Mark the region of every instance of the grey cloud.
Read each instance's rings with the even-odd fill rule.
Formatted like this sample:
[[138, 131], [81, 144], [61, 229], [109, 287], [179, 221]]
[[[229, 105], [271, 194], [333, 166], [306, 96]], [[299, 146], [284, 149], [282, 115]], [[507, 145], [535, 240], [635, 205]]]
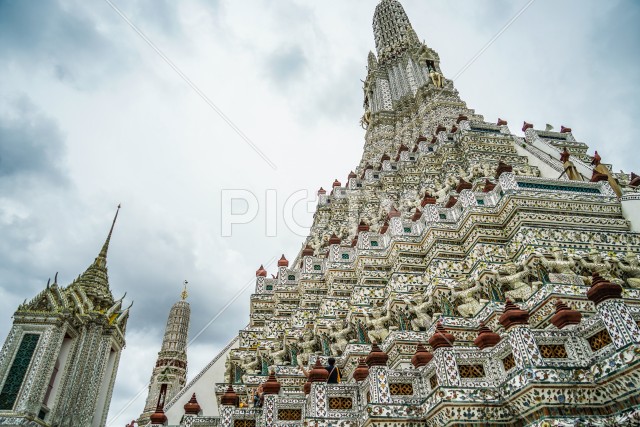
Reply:
[[362, 65], [356, 61], [352, 61], [332, 75], [330, 81], [323, 82], [321, 86], [315, 90], [312, 96], [312, 100], [307, 108], [309, 110], [305, 116], [310, 122], [316, 121], [314, 117], [319, 113], [327, 119], [338, 120], [358, 126], [360, 117], [364, 112], [362, 105], [363, 101], [363, 96], [362, 83], [357, 78], [359, 74], [364, 78], [362, 70]]
[[280, 86], [287, 86], [301, 78], [304, 72], [307, 67], [308, 61], [302, 48], [298, 44], [277, 50], [267, 57], [266, 62], [266, 67], [267, 74], [271, 81]]
[[[591, 23], [591, 33], [593, 37], [593, 49], [597, 55], [594, 59], [594, 66], [607, 70], [620, 71], [621, 65], [624, 71], [637, 71], [638, 63], [637, 55], [634, 55], [640, 42], [640, 28], [637, 24], [640, 19], [640, 2], [623, 2], [619, 1], [603, 4], [603, 12], [595, 23]], [[599, 60], [602, 56], [606, 54], [606, 61]], [[615, 31], [611, 31], [611, 25], [615, 25]], [[616, 67], [610, 67], [615, 61]]]
[[65, 153], [65, 144], [64, 139], [56, 123], [41, 113], [38, 109], [28, 98], [24, 96], [14, 100], [7, 106], [8, 112], [0, 115], [0, 188], [4, 188], [9, 184], [14, 185], [16, 179], [27, 178], [34, 178], [44, 180], [50, 183], [66, 184], [66, 179], [62, 165]]
[[[135, 12], [129, 17], [138, 22], [143, 21], [155, 26], [159, 30], [166, 34], [173, 35], [179, 34], [182, 30], [179, 19], [178, 2], [167, 0], [139, 0], [131, 7], [135, 7]], [[211, 3], [215, 6], [217, 2]]]
[[[58, 79], [73, 84], [79, 88], [90, 87], [89, 82], [95, 83], [96, 73], [115, 71], [127, 62], [122, 45], [111, 39], [107, 31], [103, 31], [84, 8], [82, 3], [63, 3], [59, 1], [29, 2], [14, 0], [2, 0], [0, 4], [0, 49], [3, 53], [0, 60], [14, 63], [30, 74], [43, 69]], [[105, 4], [100, 4], [101, 8], [109, 7]]]

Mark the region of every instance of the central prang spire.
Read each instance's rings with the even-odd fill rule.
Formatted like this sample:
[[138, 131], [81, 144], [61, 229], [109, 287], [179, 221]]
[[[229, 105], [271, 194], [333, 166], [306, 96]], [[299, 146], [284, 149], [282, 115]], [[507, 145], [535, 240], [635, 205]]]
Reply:
[[396, 0], [382, 0], [376, 8], [373, 21], [373, 26], [375, 41], [379, 62], [384, 63], [389, 59], [398, 56], [411, 47], [419, 46], [420, 42], [416, 34], [402, 5]]

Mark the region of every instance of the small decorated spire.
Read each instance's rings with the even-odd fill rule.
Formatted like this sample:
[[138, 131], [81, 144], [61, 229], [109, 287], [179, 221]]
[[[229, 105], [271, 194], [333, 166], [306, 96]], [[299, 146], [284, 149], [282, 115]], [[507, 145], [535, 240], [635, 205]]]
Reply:
[[439, 349], [437, 348], [453, 347], [453, 342], [455, 341], [455, 337], [444, 328], [443, 324], [439, 321], [436, 326], [435, 332], [428, 342], [434, 350]]
[[314, 254], [314, 250], [311, 246], [307, 244], [304, 249], [303, 248], [302, 255], [303, 257], [308, 256], [313, 256]]
[[191, 398], [184, 406], [185, 414], [190, 415], [199, 415], [202, 411], [200, 406], [197, 400], [196, 395], [194, 392]]
[[411, 362], [416, 369], [422, 366], [426, 366], [433, 358], [433, 354], [426, 349], [422, 343], [418, 343], [414, 354], [411, 360]]
[[239, 397], [234, 390], [232, 385], [230, 383], [229, 385], [223, 396], [221, 397], [220, 404], [224, 406], [233, 406], [237, 407], [239, 403]]
[[484, 322], [480, 322], [478, 330], [478, 334], [475, 340], [474, 339], [474, 344], [482, 350], [493, 347], [498, 344], [501, 339], [500, 335], [494, 332], [485, 325]]
[[375, 366], [386, 366], [389, 358], [388, 354], [381, 350], [377, 343], [373, 341], [370, 353], [368, 355], [365, 360], [366, 364], [370, 367]]
[[281, 386], [276, 377], [274, 371], [271, 371], [269, 376], [267, 380], [263, 385], [263, 390], [265, 395], [272, 395], [270, 394], [276, 395], [278, 394], [281, 388]]
[[377, 68], [378, 62], [377, 64], [377, 59], [375, 55], [371, 50], [368, 55], [368, 70], [371, 71], [375, 70]]
[[464, 190], [466, 189], [471, 190], [473, 187], [473, 185], [462, 178], [459, 178], [459, 180], [458, 184], [456, 188], [456, 192], [459, 193]]
[[620, 299], [622, 296], [622, 286], [615, 284], [600, 276], [598, 272], [592, 272], [592, 284], [587, 293], [587, 298], [597, 305], [609, 299]]
[[498, 320], [501, 325], [507, 330], [514, 326], [521, 325], [529, 325], [529, 311], [523, 310], [514, 303], [509, 299], [507, 297], [505, 304], [503, 313]]
[[369, 369], [366, 363], [364, 358], [359, 358], [358, 364], [354, 371], [352, 375], [353, 379], [357, 382], [359, 382], [363, 381], [368, 377], [369, 373]]
[[421, 202], [421, 207], [423, 207], [427, 205], [428, 204], [432, 205], [436, 204], [437, 200], [427, 191], [424, 196]]
[[482, 192], [487, 193], [494, 190], [496, 186], [496, 184], [495, 184], [488, 179], [486, 179]]
[[289, 262], [286, 258], [284, 254], [282, 254], [281, 258], [278, 262], [278, 267], [287, 267], [289, 266]]
[[582, 314], [580, 312], [569, 307], [566, 303], [559, 299], [557, 299], [555, 305], [556, 309], [555, 314], [551, 317], [550, 322], [559, 329], [562, 329], [567, 326], [571, 325], [575, 325], [579, 324], [582, 318]]
[[259, 269], [256, 272], [256, 277], [265, 277], [267, 276], [267, 272], [263, 265], [260, 265]]
[[329, 372], [325, 369], [320, 360], [320, 358], [317, 358], [315, 364], [309, 373], [309, 382], [326, 382], [329, 375]]
[[496, 169], [496, 173], [495, 177], [496, 179], [500, 177], [503, 173], [509, 173], [513, 172], [513, 168], [512, 166], [501, 161], [499, 161], [499, 163]]
[[401, 214], [396, 208], [392, 206], [392, 207], [388, 214], [388, 219], [396, 217], [400, 217], [401, 215]]

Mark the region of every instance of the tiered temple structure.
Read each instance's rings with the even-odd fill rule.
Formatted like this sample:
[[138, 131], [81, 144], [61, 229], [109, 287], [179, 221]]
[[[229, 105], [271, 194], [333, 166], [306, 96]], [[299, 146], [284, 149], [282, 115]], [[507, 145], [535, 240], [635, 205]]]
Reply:
[[[362, 122], [366, 135], [363, 158], [343, 183], [336, 179], [329, 192], [321, 189], [311, 232], [296, 257], [279, 259], [276, 278], [268, 278], [264, 267], [257, 270], [249, 324], [192, 382], [161, 407], [169, 421], [157, 423], [185, 426], [399, 426], [457, 426], [480, 425], [536, 426], [632, 424], [640, 422], [640, 260], [640, 177], [615, 172], [564, 126], [559, 132], [538, 130], [525, 121], [522, 138], [511, 132], [506, 121], [489, 122], [467, 107], [441, 67], [438, 54], [418, 39], [401, 4], [395, 0], [382, 0], [376, 8], [373, 24], [377, 53], [369, 53]], [[341, 384], [327, 384], [324, 366], [332, 355], [343, 372]], [[254, 408], [252, 395], [261, 383], [265, 389], [264, 405]], [[311, 371], [307, 379], [299, 365]]]
[[187, 363], [187, 355], [186, 351], [190, 317], [190, 305], [186, 300], [188, 295], [185, 282], [183, 291], [181, 295], [181, 300], [175, 303], [170, 310], [166, 325], [162, 346], [150, 379], [149, 390], [144, 410], [137, 421], [138, 425], [147, 425], [152, 414], [156, 412], [158, 399], [164, 384], [166, 389], [164, 399], [170, 400], [186, 385]]
[[121, 352], [125, 345], [125, 332], [130, 309], [122, 306], [124, 297], [114, 300], [110, 289], [107, 271], [107, 254], [117, 214], [101, 251], [89, 268], [69, 285], [65, 287], [57, 284], [57, 273], [53, 284], [49, 283], [43, 291], [30, 301], [19, 306], [13, 317], [14, 323], [0, 353], [0, 426], [54, 427], [105, 426]]

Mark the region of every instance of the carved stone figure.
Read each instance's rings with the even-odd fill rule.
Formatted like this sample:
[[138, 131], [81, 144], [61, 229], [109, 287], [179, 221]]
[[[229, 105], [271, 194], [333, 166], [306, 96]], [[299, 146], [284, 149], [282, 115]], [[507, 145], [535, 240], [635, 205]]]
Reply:
[[289, 363], [284, 361], [284, 357], [288, 355], [288, 352], [284, 343], [276, 342], [274, 349], [270, 352], [270, 356], [273, 360], [274, 365], [284, 365]]
[[610, 272], [612, 267], [610, 263], [603, 258], [601, 254], [596, 248], [592, 248], [587, 255], [586, 259], [582, 257], [578, 257], [579, 264], [587, 271], [583, 279], [587, 284], [591, 284], [591, 273], [596, 272], [601, 276], [606, 278], [611, 279]]
[[250, 355], [246, 355], [243, 359], [243, 363], [239, 364], [246, 375], [256, 375], [257, 373], [258, 359], [256, 356]]
[[432, 295], [429, 295], [429, 297], [422, 296], [419, 303], [413, 299], [408, 301], [410, 303], [408, 311], [417, 317], [411, 320], [412, 329], [415, 331], [419, 331], [427, 328], [431, 325], [432, 321], [432, 317], [428, 314], [428, 310], [433, 308], [434, 303]]
[[443, 86], [443, 78], [442, 74], [434, 70], [429, 73], [429, 75], [433, 83], [436, 88], [442, 88]]
[[436, 198], [438, 203], [442, 203], [446, 202], [449, 196], [449, 192], [455, 187], [455, 179], [452, 183], [452, 178], [447, 178], [444, 184], [440, 184], [436, 181], [436, 187], [431, 189], [431, 194]]
[[233, 365], [229, 357], [228, 356], [225, 362], [225, 377], [224, 375], [225, 381], [226, 379], [228, 383], [232, 383], [234, 378], [233, 377], [233, 370], [234, 372]]
[[314, 354], [316, 343], [317, 345], [317, 339], [314, 335], [313, 331], [307, 328], [300, 339], [300, 344], [299, 344], [302, 349], [302, 353], [298, 356], [299, 362], [304, 364], [308, 363], [310, 355]]
[[482, 302], [475, 298], [475, 295], [482, 291], [482, 284], [477, 280], [473, 281], [467, 278], [465, 278], [459, 281], [459, 290], [455, 290], [452, 294], [455, 303], [459, 299], [461, 303], [457, 305], [457, 309], [461, 316], [466, 317], [473, 317], [483, 308], [486, 301]]
[[592, 161], [594, 175], [599, 175], [605, 177], [608, 182], [618, 197], [622, 196], [622, 192], [620, 186], [615, 178], [607, 166], [601, 163], [601, 158], [597, 151], [596, 151]]
[[332, 324], [332, 329], [329, 334], [329, 336], [334, 342], [330, 345], [331, 349], [332, 355], [337, 356], [341, 355], [344, 351], [345, 348], [348, 343], [348, 336], [352, 333], [353, 329], [350, 323], [346, 322], [341, 329], [341, 324], [337, 321]]
[[383, 311], [380, 309], [373, 310], [373, 317], [372, 319], [368, 312], [365, 312], [365, 318], [367, 326], [372, 328], [374, 328], [367, 333], [371, 342], [376, 342], [380, 343], [384, 341], [389, 334], [389, 331], [387, 327], [387, 324], [391, 318], [391, 311], [389, 307], [383, 317]]
[[546, 268], [551, 271], [560, 274], [568, 274], [570, 275], [575, 274], [574, 271], [576, 264], [574, 259], [572, 255], [568, 255], [568, 259], [564, 260], [564, 251], [558, 247], [554, 247], [551, 251], [551, 255], [553, 256], [554, 260], [549, 260], [540, 253], [535, 253], [539, 258], [540, 263]]
[[527, 300], [537, 288], [535, 285], [526, 283], [523, 279], [527, 277], [530, 272], [528, 268], [525, 265], [522, 270], [518, 272], [518, 267], [511, 262], [502, 266], [498, 271], [498, 282], [502, 285], [507, 285], [511, 290], [504, 292], [505, 297], [512, 300], [521, 301]]
[[360, 124], [363, 129], [367, 129], [371, 121], [371, 111], [368, 109], [366, 109], [364, 114], [361, 118], [360, 120]]
[[627, 252], [625, 258], [626, 264], [619, 260], [613, 260], [617, 261], [619, 268], [629, 276], [626, 280], [628, 285], [633, 288], [640, 289], [640, 264], [638, 258], [636, 254], [632, 252]]
[[581, 181], [583, 180], [582, 176], [578, 171], [574, 164], [570, 159], [571, 154], [564, 146], [564, 150], [561, 154], [561, 158], [560, 159], [563, 163], [564, 171], [569, 179], [570, 180], [574, 180]]

